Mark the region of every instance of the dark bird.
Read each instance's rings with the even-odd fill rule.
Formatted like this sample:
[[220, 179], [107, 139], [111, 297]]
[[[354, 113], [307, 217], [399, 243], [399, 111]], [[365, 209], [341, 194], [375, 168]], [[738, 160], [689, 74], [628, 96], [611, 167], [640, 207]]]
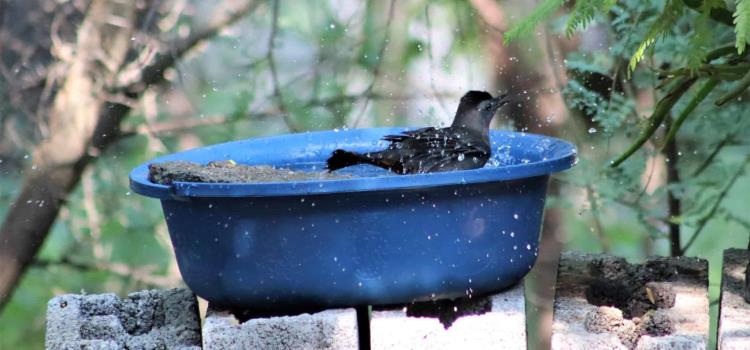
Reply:
[[469, 91], [461, 99], [451, 127], [441, 128], [428, 127], [404, 132], [397, 135], [387, 135], [381, 139], [391, 142], [384, 151], [360, 153], [337, 149], [327, 161], [327, 170], [332, 171], [358, 164], [369, 164], [384, 168], [399, 174], [409, 174], [482, 168], [490, 158], [491, 150], [489, 135], [489, 125], [496, 111], [508, 102], [505, 94], [495, 98], [485, 91]]

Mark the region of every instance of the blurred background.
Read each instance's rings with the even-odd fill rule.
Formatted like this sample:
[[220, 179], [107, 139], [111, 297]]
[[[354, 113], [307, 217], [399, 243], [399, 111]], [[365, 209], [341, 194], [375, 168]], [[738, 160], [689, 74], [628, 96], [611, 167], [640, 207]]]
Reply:
[[[722, 249], [748, 246], [750, 179], [745, 173], [750, 147], [749, 119], [744, 91], [722, 106], [700, 102], [685, 121], [675, 139], [666, 140], [667, 127], [690, 105], [687, 97], [679, 100], [637, 152], [615, 169], [608, 166], [647, 128], [658, 101], [669, 95], [670, 78], [696, 76], [702, 83], [706, 54], [728, 44], [741, 62], [726, 57], [726, 74], [744, 75], [747, 69], [734, 45], [738, 29], [713, 17], [713, 9], [735, 10], [733, 3], [690, 1], [626, 1], [396, 0], [319, 0], [313, 1], [241, 0], [0, 0], [0, 220], [0, 349], [43, 348], [46, 302], [61, 293], [127, 293], [144, 289], [183, 286], [158, 201], [131, 194], [127, 174], [134, 166], [157, 156], [209, 144], [290, 132], [392, 125], [417, 127], [450, 123], [461, 94], [471, 89], [510, 94], [513, 102], [496, 116], [493, 127], [545, 134], [567, 139], [578, 146], [580, 162], [574, 169], [552, 179], [539, 261], [527, 282], [530, 339], [536, 348], [545, 348], [557, 258], [562, 249], [612, 253], [636, 262], [650, 255], [687, 255], [709, 259], [712, 313], [716, 311]], [[708, 101], [743, 84], [741, 79], [725, 78], [706, 91]], [[628, 66], [636, 52], [641, 52], [634, 67]], [[702, 91], [680, 91], [694, 98]]]

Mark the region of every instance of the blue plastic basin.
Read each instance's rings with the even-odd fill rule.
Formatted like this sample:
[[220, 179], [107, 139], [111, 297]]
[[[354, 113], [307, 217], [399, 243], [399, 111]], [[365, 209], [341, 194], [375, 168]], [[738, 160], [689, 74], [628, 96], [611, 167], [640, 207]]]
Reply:
[[558, 139], [536, 135], [492, 130], [492, 158], [484, 168], [474, 170], [412, 175], [396, 175], [367, 164], [341, 170], [361, 177], [346, 179], [276, 183], [221, 184], [177, 183], [167, 186], [151, 183], [148, 179], [148, 163], [178, 160], [205, 163], [209, 161], [231, 159], [243, 164], [261, 164], [309, 170], [322, 168], [327, 157], [337, 148], [361, 151], [377, 150], [385, 146], [380, 137], [404, 130], [400, 128], [374, 128], [303, 133], [225, 143], [164, 156], [138, 166], [130, 173], [130, 186], [135, 192], [161, 200], [180, 271], [187, 285], [198, 295], [218, 305], [264, 309], [278, 309], [403, 303], [432, 298], [450, 298], [499, 290], [516, 283], [530, 270], [536, 258], [549, 174], [570, 168], [576, 161], [576, 151], [573, 145]]

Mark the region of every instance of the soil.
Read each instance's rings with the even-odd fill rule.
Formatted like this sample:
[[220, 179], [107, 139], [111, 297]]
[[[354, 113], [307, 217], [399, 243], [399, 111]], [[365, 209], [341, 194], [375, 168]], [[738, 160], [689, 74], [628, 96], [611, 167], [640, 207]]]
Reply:
[[[694, 289], [696, 293], [705, 293], [707, 285], [707, 267], [705, 262], [699, 259], [654, 257], [642, 264], [630, 264], [624, 259], [608, 255], [566, 254], [561, 259], [556, 298], [583, 298], [587, 303], [597, 307], [584, 311], [583, 328], [590, 333], [607, 333], [616, 335], [622, 344], [631, 349], [636, 347], [640, 338], [647, 335], [656, 337], [676, 334], [681, 324], [674, 316], [672, 309], [676, 303], [676, 289], [683, 293]], [[569, 322], [573, 322], [575, 315], [556, 315]]]
[[677, 260], [670, 260], [663, 258], [656, 258], [641, 265], [634, 265], [627, 263], [624, 259], [615, 257], [606, 258], [592, 260], [589, 265], [593, 279], [589, 284], [586, 293], [586, 298], [591, 305], [602, 306], [614, 306], [621, 310], [626, 319], [644, 316], [648, 311], [673, 307], [675, 302], [675, 294], [669, 283], [677, 280], [678, 276], [682, 279], [694, 277], [696, 283], [706, 273], [699, 268], [688, 263], [681, 263]]
[[253, 183], [286, 182], [313, 180], [341, 179], [352, 178], [350, 175], [330, 173], [326, 171], [309, 172], [305, 171], [293, 171], [289, 169], [260, 165], [242, 165], [230, 160], [212, 161], [205, 165], [183, 161], [173, 161], [149, 164], [149, 181], [159, 184], [168, 185], [174, 182], [223, 183]]

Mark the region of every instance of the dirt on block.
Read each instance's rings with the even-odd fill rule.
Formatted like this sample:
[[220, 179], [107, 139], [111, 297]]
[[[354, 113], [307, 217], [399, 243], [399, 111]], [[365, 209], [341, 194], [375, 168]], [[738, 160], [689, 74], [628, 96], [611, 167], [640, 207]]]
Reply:
[[352, 176], [344, 174], [330, 173], [326, 171], [294, 171], [290, 169], [261, 165], [242, 165], [231, 160], [211, 161], [205, 165], [184, 161], [172, 161], [149, 164], [149, 181], [159, 184], [167, 185], [177, 182], [220, 183], [253, 183], [286, 182], [310, 180], [320, 180], [353, 178]]
[[732, 350], [747, 349], [750, 342], [750, 305], [744, 299], [745, 291], [745, 273], [748, 261], [748, 251], [743, 249], [728, 249], [724, 251], [720, 304], [718, 338], [719, 348], [723, 350]]
[[556, 290], [553, 332], [553, 349], [565, 349], [574, 348], [574, 344], [581, 341], [597, 342], [612, 348], [641, 349], [656, 347], [666, 349], [677, 348], [694, 349], [706, 344], [708, 333], [708, 301], [707, 297], [708, 273], [706, 260], [692, 258], [677, 258], [655, 257], [641, 264], [631, 264], [619, 257], [568, 252], [561, 257]]

